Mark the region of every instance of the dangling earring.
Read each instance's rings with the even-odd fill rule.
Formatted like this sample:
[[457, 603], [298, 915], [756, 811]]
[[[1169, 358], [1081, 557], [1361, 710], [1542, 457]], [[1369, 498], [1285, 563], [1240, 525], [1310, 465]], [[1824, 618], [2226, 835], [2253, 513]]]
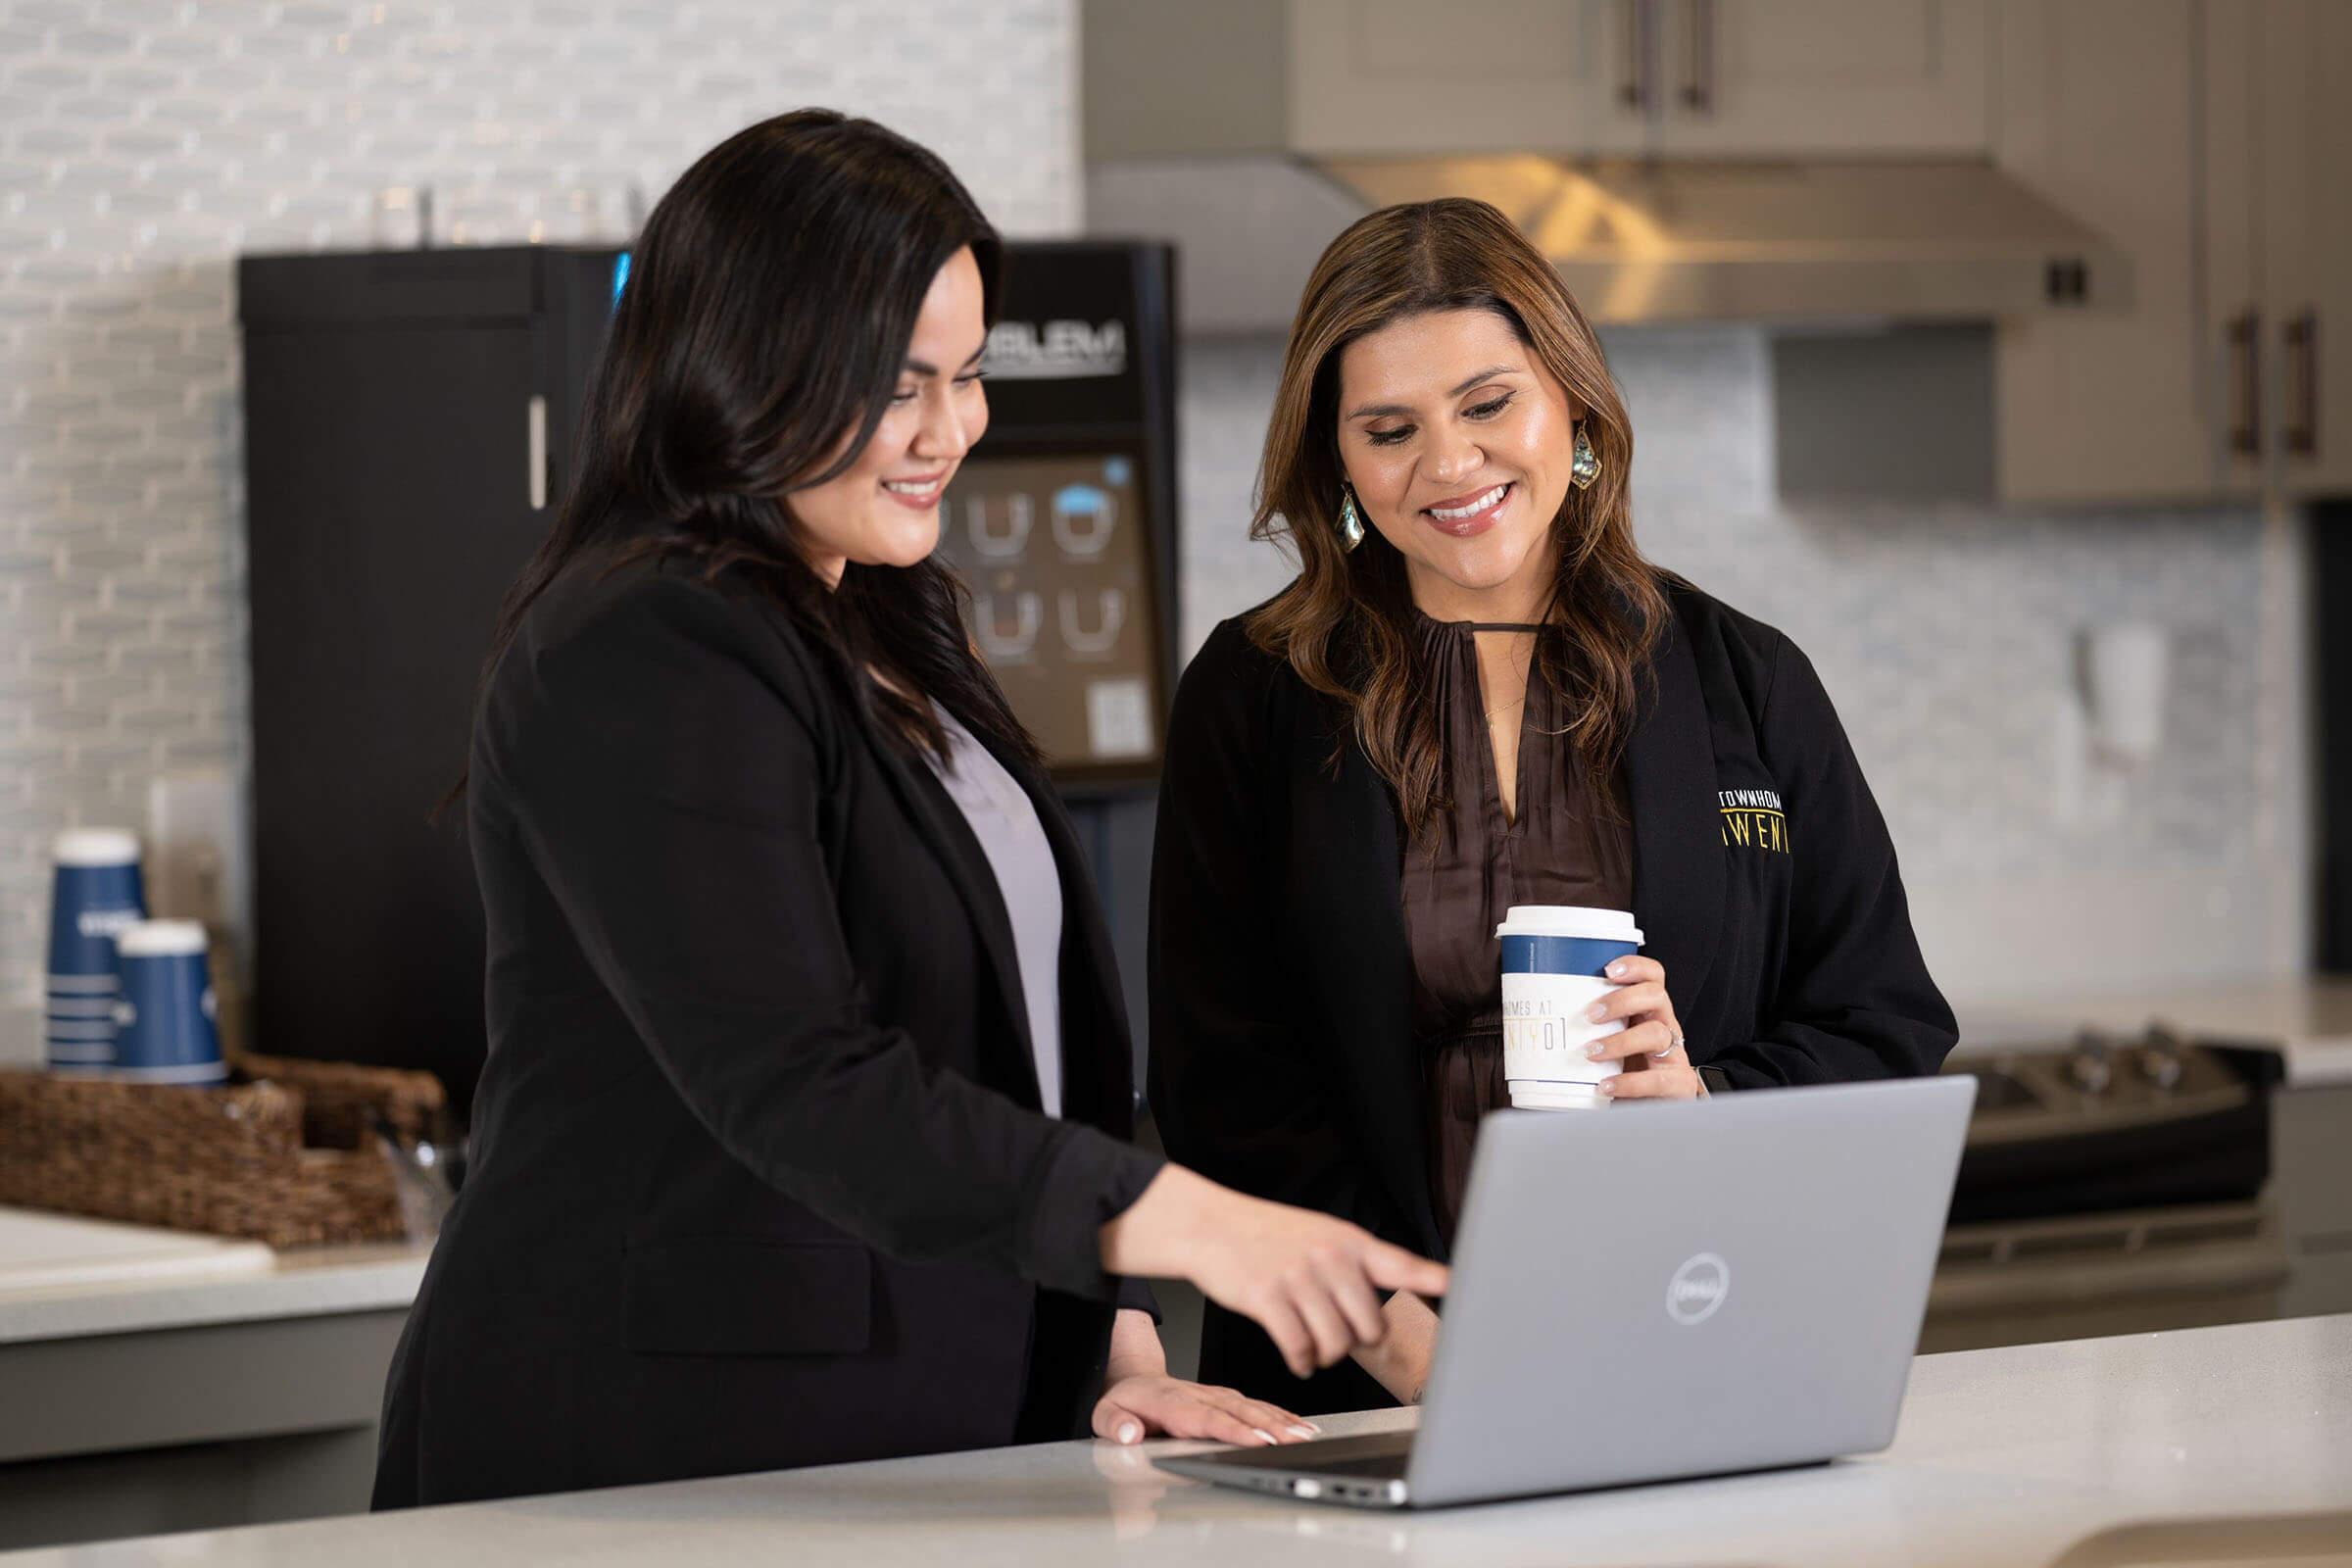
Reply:
[[1572, 483], [1580, 490], [1587, 489], [1599, 478], [1602, 472], [1602, 465], [1591, 441], [1585, 423], [1579, 422], [1575, 429], [1570, 475]]
[[1365, 536], [1365, 529], [1356, 506], [1351, 487], [1344, 482], [1342, 504], [1338, 520], [1338, 530], [1347, 551], [1352, 552], [1361, 544]]

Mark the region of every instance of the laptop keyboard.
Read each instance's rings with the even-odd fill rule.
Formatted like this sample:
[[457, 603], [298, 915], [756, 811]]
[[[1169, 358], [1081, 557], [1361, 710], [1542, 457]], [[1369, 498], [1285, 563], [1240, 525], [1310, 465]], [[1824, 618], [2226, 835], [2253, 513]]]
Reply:
[[1410, 1446], [1393, 1452], [1319, 1459], [1308, 1456], [1302, 1458], [1294, 1451], [1293, 1462], [1299, 1468], [1313, 1473], [1385, 1479], [1403, 1479], [1409, 1466]]
[[1220, 1450], [1214, 1457], [1221, 1464], [1256, 1469], [1272, 1469], [1305, 1474], [1400, 1479], [1406, 1474], [1413, 1435], [1408, 1431], [1318, 1440], [1273, 1446]]

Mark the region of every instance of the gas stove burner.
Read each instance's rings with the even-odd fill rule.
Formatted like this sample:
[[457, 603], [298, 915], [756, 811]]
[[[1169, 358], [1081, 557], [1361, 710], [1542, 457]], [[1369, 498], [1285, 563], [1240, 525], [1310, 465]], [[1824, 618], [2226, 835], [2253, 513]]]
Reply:
[[2105, 1122], [2169, 1118], [2243, 1104], [2255, 1089], [2224, 1054], [2240, 1048], [2192, 1042], [2169, 1027], [2157, 1024], [2136, 1039], [2084, 1028], [2067, 1045], [2010, 1050], [1954, 1065], [1979, 1077], [1980, 1094], [1971, 1142], [1997, 1141], [2006, 1134], [2035, 1138], [2053, 1119], [2095, 1118]]
[[2069, 1075], [2077, 1087], [2086, 1094], [2104, 1094], [2112, 1084], [2111, 1048], [2106, 1038], [2093, 1031], [2086, 1030], [2079, 1034], [2068, 1063]]
[[2118, 1070], [2127, 1071], [2163, 1094], [2180, 1089], [2195, 1046], [2171, 1027], [2160, 1022], [2151, 1025], [2136, 1041], [2124, 1040], [2090, 1028], [2079, 1031], [2069, 1055], [2068, 1072], [2075, 1086], [2084, 1094], [2102, 1095], [2114, 1088]]
[[2186, 1053], [2191, 1049], [2184, 1039], [2162, 1024], [2156, 1024], [2149, 1029], [2139, 1050], [2138, 1064], [2143, 1076], [2160, 1090], [2169, 1091], [2177, 1088], [2184, 1074]]
[[2160, 1023], [2134, 1038], [2084, 1028], [2070, 1041], [1956, 1059], [1945, 1070], [1972, 1072], [1980, 1085], [1954, 1201], [1954, 1221], [2091, 1212], [2153, 1203], [2229, 1201], [2251, 1199], [2269, 1172], [2269, 1091], [2282, 1075], [2276, 1051], [2189, 1038]]

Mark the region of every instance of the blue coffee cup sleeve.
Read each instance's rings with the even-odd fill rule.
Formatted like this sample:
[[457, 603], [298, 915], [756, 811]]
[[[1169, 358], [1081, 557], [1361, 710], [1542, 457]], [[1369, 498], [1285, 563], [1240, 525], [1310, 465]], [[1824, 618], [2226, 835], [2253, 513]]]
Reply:
[[1533, 935], [1513, 935], [1500, 938], [1502, 974], [1543, 974], [1600, 975], [1608, 963], [1639, 952], [1637, 943], [1597, 939]]

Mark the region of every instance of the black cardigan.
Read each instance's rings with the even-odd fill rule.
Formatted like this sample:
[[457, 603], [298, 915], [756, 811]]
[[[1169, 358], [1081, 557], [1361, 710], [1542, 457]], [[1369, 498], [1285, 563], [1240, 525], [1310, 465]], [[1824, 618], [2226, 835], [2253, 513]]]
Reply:
[[591, 557], [567, 571], [536, 604], [488, 688], [471, 750], [468, 827], [488, 922], [488, 1059], [476, 1102], [470, 1176], [443, 1232], [391, 1368], [374, 1500], [387, 1507], [934, 1451], [1078, 1433], [1099, 1385], [1113, 1301], [1149, 1302], [1102, 1273], [1096, 1229], [1139, 1195], [1160, 1163], [1131, 1147], [1131, 1051], [1106, 936], [1068, 817], [1034, 769], [1001, 757], [1034, 801], [1062, 872], [1063, 1120], [1042, 1115], [1010, 927], [983, 852], [931, 771], [876, 736], [784, 616], [744, 588], [677, 564], [626, 566]]
[[[1445, 1255], [1429, 1196], [1422, 1079], [1410, 1033], [1411, 968], [1399, 899], [1400, 831], [1392, 794], [1350, 737], [1341, 710], [1249, 642], [1243, 616], [1219, 625], [1185, 672], [1175, 702], [1157, 821], [1152, 891], [1151, 1102], [1170, 1156], [1240, 1190], [1339, 1214], [1430, 1256]], [[1955, 1040], [1954, 1019], [1921, 960], [1887, 831], [1817, 674], [1788, 638], [1671, 579], [1672, 625], [1658, 651], [1624, 762], [1634, 838], [1634, 908], [1649, 955], [1661, 960], [1693, 1062], [1718, 1064], [1738, 1088], [1933, 1073]], [[1389, 1402], [1375, 1382], [1346, 1362], [1299, 1388], [1256, 1326], [1210, 1306], [1200, 1375], [1314, 1413]]]

